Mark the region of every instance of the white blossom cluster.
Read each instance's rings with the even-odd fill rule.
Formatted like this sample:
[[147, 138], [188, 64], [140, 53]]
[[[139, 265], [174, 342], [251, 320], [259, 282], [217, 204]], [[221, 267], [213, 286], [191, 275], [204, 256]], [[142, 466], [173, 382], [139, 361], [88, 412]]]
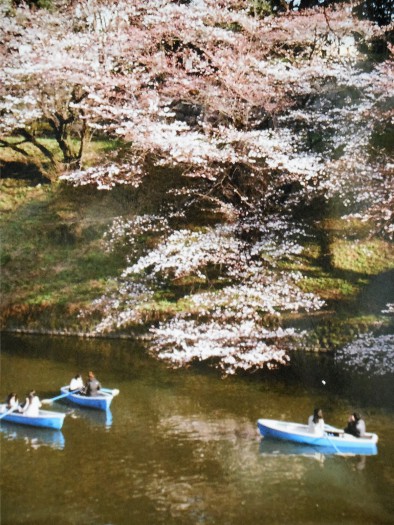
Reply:
[[[286, 179], [299, 183], [304, 189], [301, 199], [307, 199], [319, 194], [327, 198], [340, 198], [342, 203], [364, 220], [375, 223], [377, 229], [389, 238], [393, 238], [394, 222], [392, 197], [394, 190], [394, 180], [392, 168], [383, 155], [372, 152], [370, 145], [371, 138], [380, 124], [375, 115], [379, 115], [379, 107], [389, 106], [390, 89], [387, 84], [392, 73], [391, 66], [385, 63], [368, 74], [356, 69], [339, 65], [334, 84], [330, 86], [334, 93], [325, 100], [325, 93], [316, 90], [315, 96], [316, 100], [301, 110], [293, 111], [279, 118], [287, 133], [289, 142], [294, 135], [291, 129], [291, 121], [306, 131], [298, 134], [298, 143], [294, 149], [288, 148], [275, 159], [274, 163], [268, 158], [267, 163], [273, 167], [278, 160], [289, 174], [282, 178], [283, 183]], [[307, 134], [313, 132], [324, 140], [323, 150], [316, 152], [310, 149], [306, 152]], [[346, 94], [341, 99], [341, 89]], [[305, 167], [304, 174], [299, 170]]]
[[116, 283], [116, 290], [93, 301], [88, 312], [80, 312], [81, 319], [88, 316], [91, 311], [99, 311], [102, 318], [98, 324], [94, 328], [93, 333], [100, 334], [123, 329], [131, 324], [140, 324], [144, 321], [145, 307], [152, 299], [154, 292], [142, 283], [137, 283], [130, 281], [122, 281], [118, 280]]
[[240, 250], [240, 242], [233, 235], [232, 226], [218, 225], [213, 229], [209, 228], [202, 232], [198, 231], [180, 230], [174, 232], [159, 245], [125, 271], [123, 275], [136, 274], [148, 270], [151, 275], [171, 275], [176, 278], [186, 275], [194, 274], [201, 278], [205, 279], [202, 269], [210, 264], [228, 266], [238, 259]]
[[[367, 72], [358, 66], [363, 57], [358, 49], [355, 34], [360, 38], [379, 36], [379, 28], [365, 21], [357, 21], [347, 9], [315, 10], [308, 15], [311, 23], [306, 25], [304, 15], [295, 13], [263, 20], [252, 16], [250, 3], [236, 0], [219, 5], [215, 0], [195, 1], [190, 5], [164, 0], [157, 2], [121, 1], [111, 5], [93, 1], [77, 2], [70, 11], [51, 13], [18, 8], [13, 16], [4, 16], [0, 24], [4, 44], [3, 63], [4, 81], [0, 90], [1, 118], [0, 131], [7, 133], [68, 110], [93, 131], [114, 134], [133, 142], [131, 148], [142, 154], [119, 166], [95, 167], [68, 174], [62, 179], [76, 185], [94, 184], [101, 189], [111, 189], [117, 184], [138, 185], [145, 175], [143, 161], [149, 153], [158, 166], [181, 166], [189, 176], [215, 181], [237, 163], [248, 166], [256, 178], [268, 177], [268, 194], [275, 193], [276, 182], [297, 182], [300, 187], [300, 199], [307, 200], [318, 194], [329, 198], [338, 194], [350, 205], [359, 187], [370, 188], [372, 200], [380, 204], [371, 207], [370, 200], [359, 198], [364, 214], [377, 222], [391, 236], [393, 219], [387, 218], [390, 208], [386, 190], [380, 191], [379, 184], [372, 184], [370, 175], [361, 176], [365, 153], [377, 123], [389, 101], [392, 66], [388, 59]], [[177, 100], [195, 102], [208, 112], [214, 108], [229, 119], [226, 125], [210, 123], [202, 114], [196, 127], [177, 120], [170, 104]], [[247, 123], [248, 107], [255, 106], [275, 115], [276, 125], [270, 130], [235, 129], [236, 116]], [[296, 120], [304, 129], [321, 131], [328, 144], [323, 151], [317, 152], [305, 144], [305, 134], [291, 125]], [[358, 94], [354, 101], [351, 96], [338, 106], [334, 101], [330, 107], [320, 101], [347, 90]], [[76, 85], [87, 95], [77, 102], [69, 99]], [[295, 105], [295, 100], [307, 96], [311, 102], [300, 112]], [[375, 163], [374, 168], [378, 176], [383, 169]], [[297, 54], [292, 53], [293, 46], [302, 50]], [[239, 30], [231, 31], [235, 23]]]
[[59, 180], [70, 182], [76, 187], [80, 186], [93, 185], [100, 190], [109, 190], [119, 185], [128, 185], [134, 187], [139, 186], [145, 173], [141, 165], [128, 163], [123, 165], [111, 164], [113, 165], [96, 166], [85, 169], [73, 171], [60, 176]]
[[21, 97], [8, 94], [3, 97], [1, 108], [3, 114], [2, 117], [2, 129], [5, 133], [13, 131], [17, 125], [23, 127], [42, 118], [44, 112], [39, 108], [37, 107], [35, 98], [30, 92]]
[[186, 365], [196, 361], [216, 361], [220, 369], [227, 374], [234, 374], [238, 369], [251, 370], [265, 367], [270, 368], [287, 363], [289, 359], [285, 351], [275, 346], [276, 341], [294, 338], [294, 330], [282, 330], [270, 331], [263, 329], [252, 321], [247, 321], [237, 324], [225, 324], [214, 321], [207, 323], [198, 323], [194, 321], [176, 319], [152, 329], [153, 338], [151, 350], [158, 358], [166, 361], [177, 367]]
[[213, 318], [226, 320], [233, 319], [253, 319], [258, 322], [263, 314], [271, 314], [280, 316], [280, 312], [318, 311], [325, 303], [313, 294], [302, 292], [296, 284], [297, 280], [301, 278], [301, 274], [276, 274], [256, 265], [243, 271], [245, 275], [244, 284], [241, 284], [225, 287], [219, 292], [208, 292], [194, 294], [190, 299], [190, 304], [192, 308], [196, 309], [201, 316], [208, 316]]
[[[272, 215], [260, 225], [260, 229], [262, 236], [261, 240], [256, 242], [251, 249], [251, 256], [260, 255], [265, 259], [270, 261], [271, 266], [276, 266], [276, 260], [280, 260], [293, 258], [294, 255], [302, 254], [303, 248], [300, 242], [300, 238], [306, 238], [306, 233], [301, 227], [293, 224], [291, 229], [287, 220], [278, 216]], [[249, 225], [245, 224], [242, 226], [247, 229]]]
[[394, 314], [394, 303], [387, 303], [385, 309], [382, 310], [382, 313], [389, 314]]
[[360, 372], [365, 371], [373, 375], [382, 375], [394, 373], [394, 334], [376, 336], [370, 333], [362, 336], [357, 339], [337, 352], [335, 358], [337, 362], [354, 371]]
[[132, 251], [136, 237], [146, 235], [161, 235], [169, 230], [168, 220], [164, 217], [151, 215], [139, 215], [129, 219], [118, 217], [114, 218], [109, 228], [105, 233], [103, 238], [104, 248], [106, 252], [111, 252], [119, 246], [123, 247], [126, 246]]
[[[254, 276], [263, 270], [261, 262], [252, 261], [252, 257], [270, 261], [270, 265], [275, 266], [275, 259], [288, 258], [301, 253], [303, 248], [297, 240], [301, 235], [305, 235], [302, 228], [291, 226], [282, 218], [273, 217], [263, 222], [255, 221], [253, 227], [258, 229], [260, 238], [251, 245], [239, 238], [242, 231], [250, 229], [254, 220], [229, 224], [222, 224], [209, 228], [205, 228], [199, 231], [181, 230], [174, 231], [146, 255], [142, 257], [134, 264], [125, 270], [124, 275], [146, 272], [152, 275], [166, 275], [178, 278], [184, 275], [194, 274], [203, 279], [207, 278], [201, 270], [210, 265], [218, 265], [231, 276], [240, 279], [244, 279], [248, 276]], [[138, 223], [135, 230], [138, 234]], [[151, 225], [153, 220], [149, 219]]]
[[[223, 280], [223, 287], [215, 291], [203, 291], [191, 293], [182, 297], [183, 307], [178, 310], [175, 305], [168, 319], [151, 328], [149, 337], [154, 355], [176, 366], [198, 360], [211, 362], [225, 373], [234, 373], [239, 369], [254, 369], [265, 366], [270, 367], [288, 362], [287, 352], [301, 335], [291, 328], [284, 329], [279, 326], [281, 312], [296, 312], [319, 310], [325, 303], [313, 294], [302, 292], [297, 283], [303, 276], [295, 272], [282, 273], [274, 272], [262, 261], [267, 254], [274, 254], [276, 258], [300, 254], [300, 248], [295, 239], [304, 233], [301, 227], [292, 226], [283, 219], [275, 218], [262, 222], [250, 216], [246, 221], [206, 228], [200, 231], [169, 230], [166, 222], [159, 217], [146, 216], [126, 221], [121, 218], [114, 221], [105, 238], [110, 239], [109, 246], [123, 238], [130, 248], [130, 257], [134, 256], [133, 247], [135, 238], [152, 228], [162, 239], [157, 246], [124, 270], [121, 276], [112, 286], [112, 291], [95, 302], [93, 307], [103, 312], [103, 320], [95, 327], [97, 333], [115, 329], [120, 330], [130, 325], [143, 323], [154, 306], [152, 300], [154, 291], [161, 279], [194, 276], [206, 279], [205, 270], [211, 264], [220, 268], [219, 281]], [[250, 245], [239, 237], [240, 231], [252, 229], [260, 232], [258, 240]], [[268, 328], [264, 324], [265, 315], [276, 317], [278, 328]], [[137, 279], [142, 284], [138, 288], [135, 283]]]

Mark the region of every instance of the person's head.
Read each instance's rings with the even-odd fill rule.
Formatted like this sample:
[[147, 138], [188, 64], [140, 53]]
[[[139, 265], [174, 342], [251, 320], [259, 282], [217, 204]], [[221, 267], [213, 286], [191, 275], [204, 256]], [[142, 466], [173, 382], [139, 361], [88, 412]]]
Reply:
[[7, 397], [8, 400], [10, 400], [14, 398], [17, 399], [17, 394], [15, 392], [11, 392]]
[[29, 399], [32, 399], [36, 394], [35, 390], [31, 390], [28, 395]]
[[93, 372], [91, 371], [89, 371], [88, 375], [89, 379], [93, 379], [95, 376]]
[[361, 415], [357, 412], [354, 412], [352, 415], [355, 421], [357, 422], [361, 419]]
[[313, 415], [313, 419], [314, 423], [316, 423], [321, 419], [323, 418], [323, 414], [321, 409], [317, 407], [317, 408], [314, 409]]
[[81, 375], [80, 374], [76, 374], [74, 378], [77, 379], [81, 378]]

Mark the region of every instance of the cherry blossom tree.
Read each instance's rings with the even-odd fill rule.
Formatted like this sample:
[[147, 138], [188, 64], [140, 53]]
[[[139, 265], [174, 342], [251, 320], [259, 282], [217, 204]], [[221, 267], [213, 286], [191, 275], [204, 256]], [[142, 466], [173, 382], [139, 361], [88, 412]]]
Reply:
[[[0, 22], [3, 78], [0, 93], [2, 119], [0, 125], [1, 145], [22, 154], [25, 141], [29, 141], [53, 163], [63, 162], [61, 181], [77, 187], [87, 185], [107, 191], [121, 185], [142, 189], [153, 173], [162, 173], [174, 182], [168, 184], [168, 204], [178, 203], [178, 226], [168, 209], [161, 215], [114, 220], [103, 239], [103, 249], [114, 250], [119, 242], [129, 249], [123, 272], [81, 317], [100, 311], [101, 317], [94, 333], [124, 330], [150, 320], [155, 296], [164, 284], [190, 279], [202, 283], [201, 289], [184, 293], [181, 312], [175, 310], [149, 328], [152, 353], [175, 364], [211, 359], [228, 373], [287, 362], [287, 350], [303, 344], [304, 334], [291, 326], [282, 326], [282, 314], [315, 311], [325, 306], [320, 298], [302, 291], [300, 272], [280, 272], [275, 266], [275, 259], [297, 258], [307, 229], [295, 217], [298, 210], [340, 202], [341, 217], [357, 217], [371, 222], [374, 233], [393, 239], [393, 178], [388, 149], [377, 140], [391, 123], [392, 48], [388, 40], [389, 27], [356, 18], [347, 3], [296, 11], [285, 9], [283, 14], [261, 18], [248, 0], [192, 0], [186, 3], [167, 0], [83, 0], [61, 5], [56, 12], [30, 9], [25, 5], [4, 12]], [[120, 152], [90, 167], [84, 163], [85, 145], [95, 136], [120, 139], [124, 146]], [[190, 229], [187, 213], [193, 209], [213, 211], [226, 221]], [[147, 251], [137, 244], [138, 231], [154, 235]], [[208, 287], [211, 271], [221, 286], [215, 294]], [[58, 147], [55, 153], [42, 141], [45, 136], [53, 136]], [[374, 42], [384, 47], [384, 53], [376, 58]]]

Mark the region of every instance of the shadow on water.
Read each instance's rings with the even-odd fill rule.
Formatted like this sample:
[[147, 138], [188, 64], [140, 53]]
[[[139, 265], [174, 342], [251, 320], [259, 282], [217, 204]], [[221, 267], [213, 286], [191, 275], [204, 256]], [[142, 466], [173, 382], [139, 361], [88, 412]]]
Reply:
[[[2, 333], [3, 351], [10, 349], [11, 354], [32, 359], [46, 359], [53, 362], [68, 363], [74, 367], [76, 373], [79, 372], [84, 377], [91, 368], [115, 370], [121, 379], [128, 379], [138, 376], [140, 369], [146, 368], [148, 361], [150, 367], [154, 369], [157, 363], [147, 357], [146, 350], [133, 339], [97, 338], [82, 338], [71, 336], [66, 337], [60, 336], [48, 336]], [[44, 398], [56, 395], [53, 391], [41, 392]], [[72, 378], [65, 378], [66, 382]]]
[[[110, 370], [121, 381], [135, 380], [143, 376], [154, 382], [162, 388], [170, 388], [177, 376], [190, 374], [217, 377], [218, 381], [222, 377], [219, 372], [201, 363], [188, 370], [169, 371], [164, 364], [150, 357], [142, 346], [138, 346], [131, 340], [100, 339], [94, 340], [74, 338], [3, 334], [3, 349], [12, 348], [12, 354], [31, 359], [45, 359], [49, 362], [70, 363], [75, 371], [84, 374], [91, 369], [93, 361], [95, 369]], [[318, 353], [297, 351], [290, 354], [290, 364], [275, 370], [263, 369], [252, 374], [246, 373], [237, 375], [240, 381], [264, 383], [266, 385], [301, 385], [305, 388], [323, 390], [327, 393], [346, 397], [360, 406], [373, 406], [394, 409], [394, 370], [387, 373], [374, 374], [367, 371], [352, 369], [335, 360], [335, 352]], [[58, 394], [55, 390], [41, 390], [41, 398], [48, 398]], [[106, 418], [103, 414], [91, 417]]]
[[274, 373], [279, 381], [283, 381], [289, 384], [301, 384], [307, 387], [342, 396], [347, 398], [358, 406], [387, 408], [394, 411], [394, 375], [393, 371], [386, 373], [376, 374], [365, 372], [344, 366], [342, 362], [336, 362], [334, 352], [318, 354], [298, 351], [291, 354], [291, 366], [280, 369]]

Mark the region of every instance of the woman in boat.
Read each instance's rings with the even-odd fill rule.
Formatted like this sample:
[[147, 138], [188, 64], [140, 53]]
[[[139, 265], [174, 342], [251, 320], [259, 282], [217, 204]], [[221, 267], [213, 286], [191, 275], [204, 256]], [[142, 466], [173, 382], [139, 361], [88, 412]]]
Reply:
[[18, 408], [19, 406], [19, 402], [17, 394], [14, 392], [12, 392], [7, 396], [6, 405], [7, 410], [14, 409], [14, 410]]
[[23, 406], [22, 411], [26, 416], [30, 416], [34, 417], [39, 415], [39, 410], [42, 405], [39, 398], [36, 394], [35, 390], [31, 390], [33, 391], [30, 391]]
[[76, 374], [71, 380], [69, 387], [70, 391], [78, 390], [82, 390], [84, 386], [82, 378], [80, 374]]
[[364, 437], [366, 432], [366, 427], [365, 422], [362, 418], [360, 414], [356, 412], [350, 415], [347, 425], [344, 430], [345, 433], [353, 435], [356, 437]]
[[310, 432], [321, 435], [324, 433], [324, 422], [322, 410], [319, 408], [315, 408], [313, 414], [308, 419], [308, 427]]
[[96, 379], [95, 374], [91, 371], [89, 371], [88, 375], [88, 379], [86, 384], [85, 387], [85, 395], [90, 396], [97, 396], [101, 387], [101, 386], [100, 382]]

